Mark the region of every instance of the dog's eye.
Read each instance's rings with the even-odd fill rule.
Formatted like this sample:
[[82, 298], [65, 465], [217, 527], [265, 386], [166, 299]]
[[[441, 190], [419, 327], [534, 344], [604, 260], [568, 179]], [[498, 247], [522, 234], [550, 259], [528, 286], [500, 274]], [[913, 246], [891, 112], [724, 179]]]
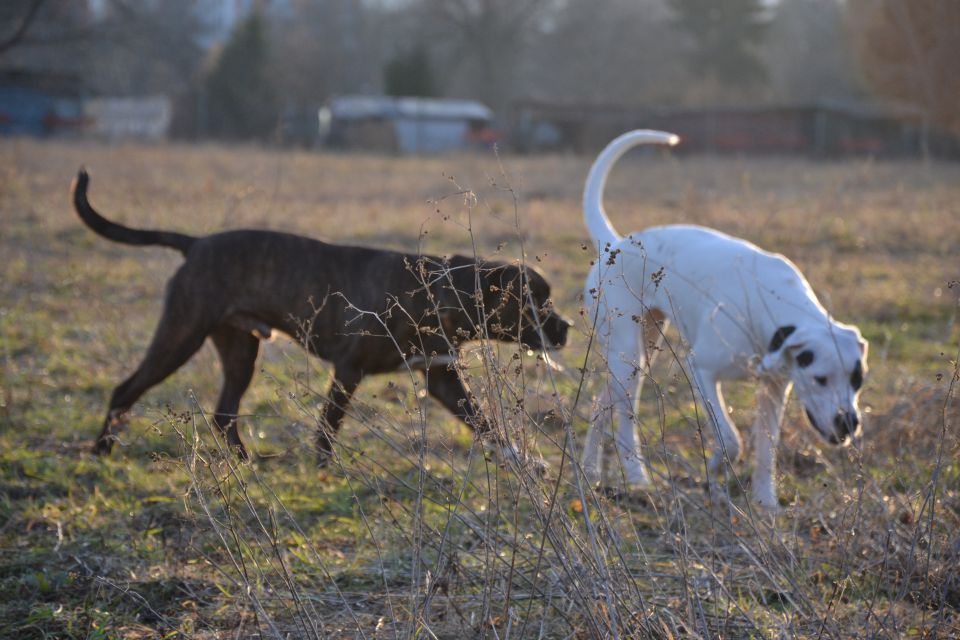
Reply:
[[814, 355], [812, 351], [806, 350], [798, 354], [796, 358], [797, 365], [802, 368], [809, 366], [814, 360]]
[[814, 379], [819, 385], [824, 387], [827, 386], [828, 381], [826, 376], [815, 376]]
[[858, 361], [855, 366], [850, 379], [850, 384], [854, 391], [858, 391], [862, 385], [863, 379], [862, 364]]

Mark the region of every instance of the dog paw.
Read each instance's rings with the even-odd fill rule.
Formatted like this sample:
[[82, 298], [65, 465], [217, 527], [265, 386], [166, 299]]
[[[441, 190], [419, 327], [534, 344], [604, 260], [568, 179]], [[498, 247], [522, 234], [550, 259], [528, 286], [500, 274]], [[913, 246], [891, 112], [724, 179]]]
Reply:
[[645, 463], [641, 457], [632, 457], [632, 456], [623, 460], [621, 472], [623, 484], [632, 489], [643, 489], [652, 485], [652, 480]]
[[766, 503], [761, 503], [754, 501], [753, 503], [755, 515], [762, 519], [773, 519], [785, 513], [785, 511], [779, 504], [771, 506]]
[[783, 512], [783, 508], [776, 496], [752, 496], [752, 505], [760, 512], [767, 515], [777, 515]]
[[233, 451], [240, 463], [252, 462], [252, 457], [243, 443], [238, 441], [239, 442], [232, 442], [228, 443], [229, 448]]
[[111, 453], [115, 443], [119, 441], [119, 437], [113, 433], [107, 433], [99, 436], [91, 449], [91, 453], [99, 457], [107, 456]]
[[111, 453], [113, 442], [113, 438], [108, 439], [98, 439], [90, 450], [93, 455], [100, 457], [106, 456]]
[[603, 482], [603, 478], [601, 473], [592, 471], [584, 468], [582, 471], [586, 487], [596, 490], [600, 489]]

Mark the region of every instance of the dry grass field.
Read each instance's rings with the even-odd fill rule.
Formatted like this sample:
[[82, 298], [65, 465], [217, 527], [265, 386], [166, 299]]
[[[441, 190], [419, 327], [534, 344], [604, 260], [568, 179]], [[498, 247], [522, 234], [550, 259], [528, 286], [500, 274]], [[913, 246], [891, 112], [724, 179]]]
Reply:
[[[608, 189], [607, 207], [620, 231], [678, 221], [710, 225], [784, 253], [798, 264], [835, 317], [859, 325], [871, 344], [863, 439], [844, 451], [825, 446], [804, 423], [795, 401], [788, 410], [779, 457], [781, 511], [758, 514], [745, 498], [750, 456], [726, 482], [728, 497], [708, 494], [693, 398], [676, 361], [661, 357], [645, 390], [639, 417], [657, 483], [649, 493], [612, 498], [594, 495], [577, 474], [575, 461], [599, 378], [577, 297], [591, 259], [578, 201], [590, 158], [458, 156], [425, 159], [330, 155], [216, 147], [132, 146], [3, 140], [0, 151], [0, 637], [21, 638], [635, 638], [938, 638], [960, 636], [960, 438], [957, 393], [960, 165], [635, 154], [618, 165]], [[504, 429], [525, 433], [551, 466], [544, 480], [499, 462], [441, 407], [423, 396], [418, 375], [403, 373], [366, 379], [341, 434], [336, 465], [318, 472], [310, 449], [329, 370], [286, 339], [265, 344], [253, 385], [243, 401], [244, 437], [259, 456], [255, 464], [237, 464], [213, 434], [209, 415], [219, 390], [219, 364], [210, 345], [138, 404], [122, 443], [108, 460], [89, 455], [111, 391], [138, 364], [158, 316], [165, 283], [182, 259], [172, 250], [114, 245], [83, 227], [67, 202], [70, 182], [80, 164], [91, 172], [91, 199], [107, 216], [134, 226], [174, 229], [194, 234], [251, 226], [291, 231], [329, 240], [443, 254], [455, 251], [528, 260], [552, 280], [558, 308], [578, 321], [558, 374], [504, 344], [472, 350], [463, 363], [487, 413]], [[728, 393], [734, 416], [746, 437], [752, 417], [751, 388], [746, 383]]]

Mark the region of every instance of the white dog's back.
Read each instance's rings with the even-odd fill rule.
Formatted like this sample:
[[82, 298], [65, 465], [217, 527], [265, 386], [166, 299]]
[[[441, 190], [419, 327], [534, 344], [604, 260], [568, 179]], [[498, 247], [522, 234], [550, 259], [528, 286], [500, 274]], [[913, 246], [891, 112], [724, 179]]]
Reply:
[[[604, 329], [607, 320], [625, 315], [630, 317], [650, 309], [657, 309], [673, 322], [692, 346], [700, 339], [715, 341], [717, 336], [724, 336], [726, 363], [715, 362], [715, 366], [738, 368], [737, 377], [748, 374], [736, 361], [741, 353], [754, 353], [765, 344], [783, 315], [823, 317], [825, 312], [797, 267], [784, 256], [768, 252], [747, 241], [710, 228], [684, 224], [655, 226], [622, 238], [611, 224], [602, 204], [604, 185], [612, 164], [632, 146], [645, 143], [675, 144], [676, 135], [644, 130], [627, 133], [616, 139], [596, 161], [588, 179], [584, 199], [585, 221], [600, 255], [587, 280], [586, 297], [601, 301], [598, 328]], [[749, 300], [769, 300], [769, 308], [757, 310]], [[683, 306], [696, 300], [697, 313], [684, 313]], [[768, 318], [749, 317], [759, 312]]]

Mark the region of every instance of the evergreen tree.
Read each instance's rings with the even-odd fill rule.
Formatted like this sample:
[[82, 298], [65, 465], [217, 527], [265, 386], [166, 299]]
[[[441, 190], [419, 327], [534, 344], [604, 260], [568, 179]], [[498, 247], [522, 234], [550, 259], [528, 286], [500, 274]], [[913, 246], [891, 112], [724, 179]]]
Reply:
[[408, 50], [397, 54], [384, 66], [384, 85], [386, 94], [394, 96], [408, 96], [431, 97], [437, 95], [432, 69], [428, 53], [422, 45], [417, 45]]
[[688, 62], [694, 75], [732, 86], [743, 87], [757, 84], [766, 79], [766, 70], [755, 48], [761, 43], [769, 21], [766, 14], [763, 0], [670, 0], [669, 4], [674, 13], [674, 27], [692, 40], [692, 48], [688, 55]]
[[216, 137], [238, 139], [262, 138], [268, 135], [276, 125], [278, 110], [275, 87], [269, 69], [269, 52], [265, 24], [259, 13], [253, 12], [249, 17], [239, 24], [224, 47], [214, 68], [206, 79], [206, 121], [208, 133]]

